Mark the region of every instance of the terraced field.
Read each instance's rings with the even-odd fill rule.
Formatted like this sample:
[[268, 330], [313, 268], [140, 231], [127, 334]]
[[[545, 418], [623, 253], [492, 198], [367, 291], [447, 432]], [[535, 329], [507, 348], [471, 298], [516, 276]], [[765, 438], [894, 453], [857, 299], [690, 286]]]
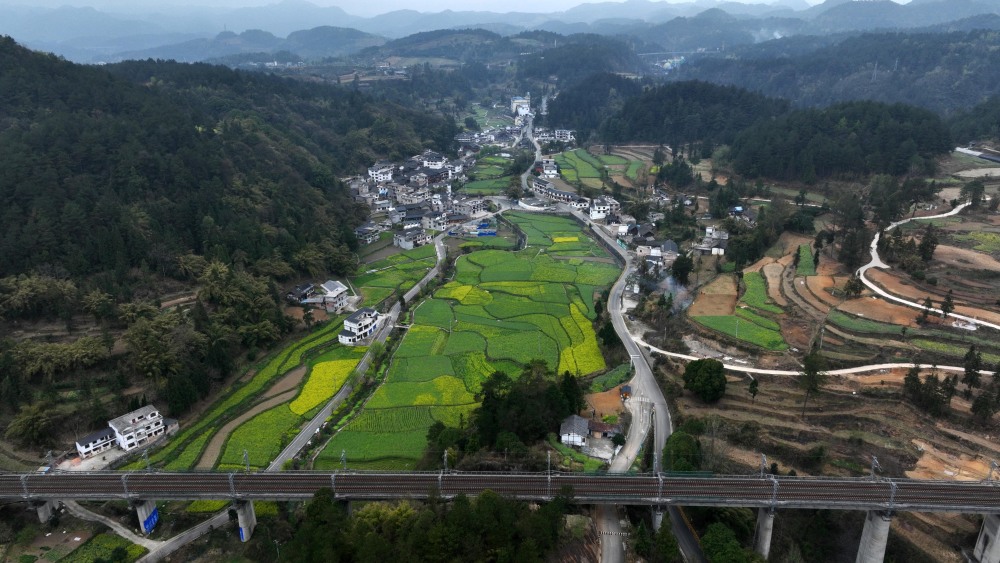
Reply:
[[738, 302], [732, 314], [720, 315], [695, 315], [690, 318], [703, 326], [731, 337], [772, 351], [785, 351], [788, 347], [781, 333], [781, 325], [769, 315], [780, 315], [784, 313], [783, 309], [774, 303], [768, 294], [768, 290], [764, 276], [759, 272], [745, 272], [742, 279], [747, 289]]
[[561, 372], [583, 375], [606, 369], [591, 322], [594, 317], [593, 296], [596, 289], [608, 286], [619, 274], [618, 268], [608, 263], [554, 257], [574, 252], [593, 257], [607, 257], [603, 250], [582, 233], [579, 224], [565, 218], [513, 213], [506, 217], [526, 232], [530, 246], [521, 252], [482, 250], [458, 258], [455, 277], [414, 310], [414, 320], [392, 358], [384, 383], [374, 392], [362, 410], [327, 445], [316, 460], [316, 468], [337, 468], [344, 451], [349, 468], [412, 468], [425, 449], [427, 429], [437, 420], [451, 427], [463, 424], [477, 404], [475, 396], [488, 374], [498, 370], [517, 376], [526, 362], [539, 357]]
[[[182, 428], [181, 432], [163, 447], [150, 455], [150, 462], [171, 470], [192, 469], [197, 463], [214, 463], [221, 468], [243, 467], [243, 449], [247, 450], [251, 465], [259, 468], [267, 465], [302, 424], [339, 391], [366, 351], [364, 347], [343, 347], [337, 341], [336, 336], [342, 328], [344, 316], [331, 320], [321, 328], [290, 344], [256, 367], [248, 381], [226, 394], [193, 424]], [[365, 272], [353, 280], [353, 284], [365, 298], [364, 305], [375, 306], [398, 290], [404, 292], [413, 287], [435, 264], [436, 254], [433, 244], [400, 253], [368, 265]], [[294, 398], [258, 414], [241, 424], [227, 437], [222, 452], [216, 452], [219, 441], [206, 453], [206, 449], [226, 420], [231, 420], [261, 404], [269, 389], [285, 375], [305, 362], [309, 370]], [[144, 467], [144, 462], [135, 462], [126, 468]]]

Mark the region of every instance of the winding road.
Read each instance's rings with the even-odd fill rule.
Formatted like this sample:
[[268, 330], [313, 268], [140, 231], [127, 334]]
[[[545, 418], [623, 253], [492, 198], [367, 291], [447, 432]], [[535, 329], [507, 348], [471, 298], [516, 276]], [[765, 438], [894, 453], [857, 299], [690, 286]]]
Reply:
[[[936, 314], [942, 314], [941, 309], [932, 307], [928, 308], [921, 304], [903, 299], [888, 292], [869, 280], [865, 275], [871, 268], [890, 269], [890, 266], [883, 262], [878, 253], [878, 244], [881, 233], [877, 233], [870, 246], [871, 261], [859, 269], [857, 273], [865, 286], [883, 298], [903, 305], [921, 310], [925, 309]], [[972, 203], [966, 202], [945, 213], [931, 216], [907, 218], [893, 223], [884, 231], [888, 232], [903, 224], [916, 220], [927, 220], [950, 217], [956, 215]], [[952, 312], [947, 316], [996, 330], [1000, 330], [1000, 325]]]

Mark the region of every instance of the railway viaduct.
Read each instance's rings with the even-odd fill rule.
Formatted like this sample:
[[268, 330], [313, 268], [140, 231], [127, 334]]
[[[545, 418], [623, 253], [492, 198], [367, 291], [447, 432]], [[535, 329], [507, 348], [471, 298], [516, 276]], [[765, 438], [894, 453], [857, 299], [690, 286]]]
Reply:
[[569, 489], [576, 503], [663, 506], [741, 506], [759, 509], [755, 551], [767, 557], [776, 512], [785, 509], [868, 510], [856, 561], [873, 563], [883, 560], [891, 519], [898, 511], [979, 513], [987, 515], [973, 555], [980, 563], [1000, 563], [1000, 484], [991, 480], [970, 482], [899, 479], [861, 479], [760, 476], [715, 476], [662, 474], [473, 473], [444, 471], [435, 473], [294, 471], [250, 473], [190, 472], [106, 472], [0, 473], [0, 500], [32, 502], [45, 522], [59, 500], [127, 500], [134, 506], [145, 533], [151, 531], [158, 518], [155, 502], [159, 500], [231, 500], [237, 513], [241, 540], [248, 540], [256, 523], [253, 500], [308, 500], [321, 488], [330, 488], [335, 498], [344, 501], [449, 498], [462, 494], [472, 496], [488, 490], [516, 499], [546, 501]]

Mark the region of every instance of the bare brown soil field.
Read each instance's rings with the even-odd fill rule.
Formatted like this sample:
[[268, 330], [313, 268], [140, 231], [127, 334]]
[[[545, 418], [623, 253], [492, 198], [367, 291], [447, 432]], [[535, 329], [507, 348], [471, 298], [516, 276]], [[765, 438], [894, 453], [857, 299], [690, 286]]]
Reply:
[[840, 286], [842, 282], [829, 275], [818, 275], [816, 276], [810, 276], [806, 277], [806, 287], [812, 292], [814, 296], [828, 305], [835, 307], [841, 303], [842, 299], [834, 296], [826, 289]]
[[[779, 239], [772, 248], [768, 251], [767, 255], [778, 259], [783, 263], [790, 264], [793, 259], [792, 252], [798, 248], [801, 244], [811, 243], [813, 239], [807, 236], [789, 232], [786, 231], [780, 235]], [[787, 256], [788, 262], [784, 262]]]
[[263, 396], [265, 398], [275, 396], [297, 388], [302, 382], [309, 368], [307, 365], [302, 365], [285, 374], [282, 378], [268, 389]]
[[781, 276], [785, 266], [778, 262], [766, 265], [762, 268], [762, 272], [766, 279], [767, 285], [768, 295], [775, 303], [781, 307], [788, 307], [788, 302], [781, 292]]
[[831, 308], [831, 306], [827, 304], [812, 293], [806, 285], [806, 282], [804, 278], [796, 278], [791, 282], [797, 295], [810, 306], [825, 315]]
[[812, 327], [800, 320], [790, 318], [786, 315], [779, 316], [780, 331], [787, 344], [792, 347], [803, 349], [808, 348], [812, 339]]
[[[928, 296], [927, 292], [915, 287], [902, 279], [890, 271], [873, 268], [867, 271], [866, 276], [872, 281], [894, 295], [911, 301], [922, 302]], [[930, 295], [933, 300], [939, 295]]]
[[[299, 306], [288, 306], [290, 307], [285, 307], [283, 311], [285, 315], [292, 317], [301, 322], [302, 322], [304, 313], [304, 308]], [[325, 309], [312, 309], [314, 322], [325, 321], [329, 319], [329, 316]]]
[[764, 266], [777, 262], [775, 258], [765, 256], [753, 264], [744, 268], [743, 271], [744, 273], [761, 271]]
[[914, 469], [904, 473], [907, 477], [915, 479], [941, 479], [963, 481], [976, 481], [986, 479], [990, 471], [990, 464], [988, 459], [981, 456], [941, 451], [932, 444], [923, 440], [915, 439], [911, 441], [920, 449], [922, 453]]
[[606, 392], [589, 394], [584, 397], [589, 408], [580, 415], [588, 418], [592, 415], [592, 411], [596, 411], [598, 418], [609, 415], [615, 414], [619, 414], [625, 410], [617, 387]]
[[857, 299], [847, 300], [837, 308], [845, 312], [872, 320], [902, 326], [915, 327], [918, 314], [916, 309], [890, 303], [884, 300], [872, 297], [862, 297]]
[[714, 316], [733, 315], [737, 296], [737, 289], [734, 277], [730, 275], [722, 275], [700, 289], [699, 294], [689, 309], [689, 316]]
[[934, 264], [939, 263], [945, 266], [961, 269], [982, 270], [986, 270], [994, 272], [1000, 272], [1000, 262], [991, 256], [974, 250], [944, 245], [939, 245], [934, 254]]

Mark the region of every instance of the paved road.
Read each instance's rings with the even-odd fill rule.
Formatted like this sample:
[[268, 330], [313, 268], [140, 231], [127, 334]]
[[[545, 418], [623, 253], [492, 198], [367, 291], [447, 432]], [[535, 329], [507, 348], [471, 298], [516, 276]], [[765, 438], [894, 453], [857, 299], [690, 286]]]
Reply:
[[[622, 274], [611, 290], [608, 311], [615, 330], [632, 359], [634, 375], [630, 382], [634, 394], [626, 403], [633, 419], [627, 438], [626, 444], [613, 461], [610, 471], [614, 472], [627, 471], [646, 438], [651, 421], [653, 427], [654, 471], [660, 471], [660, 456], [667, 438], [672, 432], [672, 422], [666, 401], [638, 344], [626, 326], [622, 307], [624, 291], [629, 276], [633, 271], [631, 254], [617, 246], [616, 241], [599, 228], [593, 229], [607, 246], [614, 249], [625, 262]], [[705, 558], [696, 539], [684, 521], [677, 506], [669, 505], [668, 511], [672, 531], [677, 539], [682, 554], [687, 561], [704, 562]], [[602, 563], [617, 563], [623, 560], [624, 547], [621, 543], [620, 528], [617, 519], [610, 519], [603, 513], [598, 516], [602, 527]], [[588, 217], [577, 210], [566, 208], [586, 224], [590, 224]]]
[[106, 516], [92, 512], [80, 506], [76, 501], [66, 500], [61, 502], [70, 513], [79, 518], [85, 520], [99, 522], [109, 527], [117, 534], [131, 542], [142, 546], [149, 550], [153, 550], [159, 548], [164, 542], [154, 540], [138, 535], [118, 522]]
[[[906, 300], [891, 294], [867, 279], [865, 275], [869, 269], [874, 268], [889, 269], [890, 267], [881, 260], [877, 250], [880, 232], [874, 238], [870, 246], [871, 261], [858, 270], [861, 281], [871, 290], [885, 299], [921, 310], [927, 309], [929, 311], [940, 315], [942, 311], [938, 308], [928, 308], [919, 303]], [[956, 215], [971, 203], [967, 202], [957, 206], [949, 212], [933, 216], [910, 218], [904, 219], [891, 224], [886, 230], [887, 233], [898, 226], [914, 220], [922, 220], [942, 218]], [[1000, 330], [1000, 325], [956, 313], [949, 313], [948, 316], [978, 325]]]
[[[314, 418], [309, 421], [279, 455], [266, 467], [265, 472], [277, 472], [282, 470], [286, 462], [296, 456], [314, 437], [319, 429], [332, 413], [353, 391], [353, 386], [347, 382]], [[149, 553], [139, 561], [143, 563], [152, 563], [161, 560], [170, 554], [212, 530], [224, 525], [229, 521], [228, 510], [216, 514], [209, 519], [151, 548]], [[446, 234], [442, 233], [433, 239], [437, 256], [437, 263], [419, 282], [404, 295], [404, 300], [408, 303], [419, 294], [429, 281], [437, 275], [446, 256], [446, 249], [443, 241]], [[384, 343], [401, 312], [398, 301], [392, 307], [374, 339]], [[367, 353], [359, 363], [357, 370], [362, 372], [366, 370], [371, 360], [371, 355]]]

